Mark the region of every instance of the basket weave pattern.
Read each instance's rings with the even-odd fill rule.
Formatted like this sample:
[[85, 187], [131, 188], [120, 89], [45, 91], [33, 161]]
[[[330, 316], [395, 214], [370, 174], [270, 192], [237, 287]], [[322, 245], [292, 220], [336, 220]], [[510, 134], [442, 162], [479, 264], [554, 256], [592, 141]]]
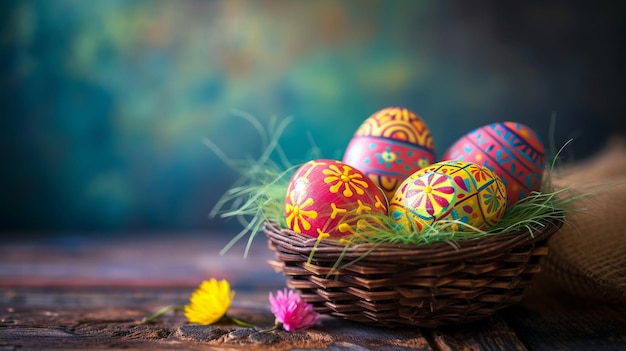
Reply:
[[[521, 232], [493, 235], [454, 244], [442, 243], [424, 245], [358, 244], [345, 249], [345, 245], [332, 240], [322, 240], [314, 250], [316, 239], [281, 228], [275, 222], [267, 221], [264, 228], [271, 250], [275, 251], [276, 261], [269, 262], [275, 270], [285, 274], [287, 287], [298, 290], [304, 299], [313, 305], [316, 311], [359, 322], [382, 326], [414, 326], [430, 328], [479, 320], [492, 314], [496, 311], [519, 301], [532, 276], [540, 271], [540, 258], [548, 253], [546, 239], [560, 228], [560, 223], [551, 223], [530, 233]], [[331, 268], [337, 263], [343, 252], [343, 257], [336, 269]], [[307, 263], [313, 249], [314, 253], [311, 263]]]

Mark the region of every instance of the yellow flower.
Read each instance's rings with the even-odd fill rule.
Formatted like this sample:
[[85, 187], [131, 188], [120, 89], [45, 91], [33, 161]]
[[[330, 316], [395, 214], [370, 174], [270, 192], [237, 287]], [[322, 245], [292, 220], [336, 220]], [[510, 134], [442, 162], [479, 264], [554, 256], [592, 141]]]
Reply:
[[213, 277], [208, 281], [203, 281], [199, 287], [193, 292], [190, 298], [190, 304], [184, 306], [184, 313], [190, 323], [193, 323], [206, 325], [215, 323], [224, 317], [230, 306], [231, 302], [235, 295], [235, 291], [231, 291], [228, 281], [224, 280], [218, 281]]

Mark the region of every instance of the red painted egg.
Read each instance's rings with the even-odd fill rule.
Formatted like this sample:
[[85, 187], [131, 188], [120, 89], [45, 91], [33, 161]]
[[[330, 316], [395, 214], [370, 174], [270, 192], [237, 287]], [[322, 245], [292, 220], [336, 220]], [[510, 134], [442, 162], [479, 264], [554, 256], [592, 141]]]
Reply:
[[508, 200], [507, 207], [512, 206], [533, 191], [537, 191], [541, 188], [544, 165], [545, 147], [538, 134], [529, 127], [519, 123], [511, 122], [498, 122], [481, 127], [474, 130], [462, 137], [449, 148], [443, 156], [442, 160], [459, 160], [476, 163], [487, 167], [500, 176], [506, 187]]
[[399, 107], [390, 107], [378, 111], [363, 122], [354, 135], [346, 149], [343, 158], [344, 162], [362, 171], [378, 186], [383, 190], [388, 198], [392, 196], [401, 182], [411, 174], [435, 161], [435, 152], [433, 140], [430, 132], [422, 118], [408, 109]]
[[332, 237], [339, 237], [356, 233], [358, 222], [364, 214], [387, 214], [387, 206], [384, 194], [366, 175], [353, 167], [339, 161], [322, 159], [310, 161], [302, 165], [292, 177], [288, 186], [284, 210], [287, 226], [295, 232], [315, 237], [322, 235], [328, 235]]

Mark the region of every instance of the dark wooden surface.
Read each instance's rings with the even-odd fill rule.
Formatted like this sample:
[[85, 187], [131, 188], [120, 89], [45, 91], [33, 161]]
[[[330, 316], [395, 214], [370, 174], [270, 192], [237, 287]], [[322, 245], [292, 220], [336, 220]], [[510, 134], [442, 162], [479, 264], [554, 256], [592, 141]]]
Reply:
[[0, 247], [0, 350], [63, 349], [114, 349], [137, 350], [162, 349], [207, 350], [266, 349], [277, 350], [318, 349], [341, 350], [626, 350], [626, 306], [585, 300], [554, 289], [541, 275], [521, 304], [506, 309], [484, 321], [434, 330], [411, 328], [376, 328], [324, 316], [317, 326], [305, 332], [291, 333], [282, 331], [265, 333], [226, 324], [203, 326], [189, 324], [182, 313], [170, 312], [152, 324], [140, 324], [143, 317], [165, 306], [186, 304], [190, 294], [201, 281], [212, 277], [228, 279], [237, 293], [229, 314], [251, 322], [261, 328], [271, 327], [273, 320], [267, 299], [268, 292], [283, 288], [285, 280], [265, 263], [272, 255], [262, 238], [256, 239], [247, 260], [243, 258], [243, 246], [239, 244], [224, 255], [218, 254], [227, 242], [222, 237], [198, 233], [187, 234], [123, 235], [90, 238], [85, 236], [59, 236], [52, 239], [4, 239]]

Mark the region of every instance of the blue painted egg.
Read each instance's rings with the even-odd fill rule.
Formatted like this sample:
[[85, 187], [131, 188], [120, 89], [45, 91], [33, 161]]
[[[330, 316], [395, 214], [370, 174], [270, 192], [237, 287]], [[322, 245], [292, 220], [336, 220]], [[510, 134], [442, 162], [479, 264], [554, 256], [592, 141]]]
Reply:
[[513, 205], [533, 191], [539, 191], [541, 186], [544, 167], [544, 161], [545, 147], [538, 134], [529, 127], [515, 122], [498, 122], [478, 128], [463, 136], [450, 147], [443, 155], [442, 160], [459, 160], [476, 163], [489, 168], [502, 178], [507, 190], [508, 207]]

